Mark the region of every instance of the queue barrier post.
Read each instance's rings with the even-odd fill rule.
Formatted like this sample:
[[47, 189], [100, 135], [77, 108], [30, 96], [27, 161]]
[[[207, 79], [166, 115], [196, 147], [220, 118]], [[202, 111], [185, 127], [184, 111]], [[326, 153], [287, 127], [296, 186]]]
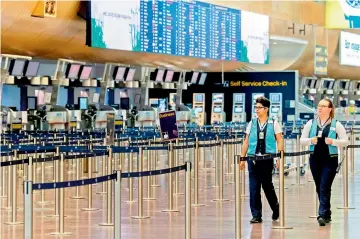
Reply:
[[198, 180], [199, 182], [199, 175], [198, 177], [199, 171], [199, 163], [200, 155], [199, 142], [197, 137], [196, 140], [195, 146], [194, 163], [194, 167], [193, 171], [194, 175], [194, 204], [191, 205], [194, 207], [198, 207], [205, 206], [205, 204], [199, 204], [198, 193], [199, 195], [199, 185]]
[[[349, 148], [347, 147], [345, 151], [345, 156], [343, 164], [344, 165], [343, 180], [343, 188], [344, 202], [344, 206], [340, 207], [337, 208], [339, 209], [355, 209], [355, 207], [349, 207], [348, 198], [348, 176], [349, 172], [348, 167], [348, 162]], [[342, 148], [341, 148], [341, 153], [342, 157], [344, 153], [344, 149]]]
[[115, 191], [114, 213], [114, 239], [121, 239], [121, 190], [122, 192], [121, 185], [121, 167], [119, 171], [118, 169], [116, 172]]
[[32, 181], [24, 181], [23, 189], [24, 195], [24, 239], [33, 239], [33, 196]]
[[236, 155], [235, 157], [235, 238], [237, 239], [241, 239], [241, 196], [242, 198], [241, 191], [243, 190], [241, 190], [243, 186], [240, 180], [241, 177], [240, 172], [245, 170], [240, 170], [240, 166], [239, 159]]
[[279, 217], [280, 225], [278, 226], [274, 226], [271, 228], [276, 229], [293, 229], [293, 227], [285, 226], [285, 195], [284, 186], [285, 188], [284, 179], [284, 151], [280, 151], [281, 155], [280, 156], [280, 160], [279, 165], [280, 163], [279, 178], [279, 191], [280, 191], [279, 195], [280, 199], [279, 208]]

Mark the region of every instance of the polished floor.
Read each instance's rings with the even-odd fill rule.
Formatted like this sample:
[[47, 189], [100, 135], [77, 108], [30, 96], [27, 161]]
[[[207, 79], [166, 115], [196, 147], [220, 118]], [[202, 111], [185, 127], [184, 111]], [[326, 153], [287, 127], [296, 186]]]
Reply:
[[[360, 174], [349, 175], [349, 205], [356, 208], [351, 210], [345, 210], [336, 208], [343, 205], [343, 182], [342, 175], [338, 174], [335, 179], [332, 190], [332, 202], [333, 221], [325, 227], [319, 227], [315, 219], [308, 217], [315, 214], [314, 199], [314, 185], [311, 181], [311, 173], [307, 170], [305, 176], [301, 177], [301, 185], [296, 185], [295, 171], [285, 178], [286, 225], [294, 228], [285, 230], [273, 229], [271, 227], [280, 223], [271, 221], [271, 211], [263, 195], [263, 223], [252, 225], [248, 222], [251, 218], [248, 196], [242, 199], [242, 238], [289, 238], [293, 239], [332, 238], [359, 238], [360, 208]], [[88, 212], [79, 210], [87, 207], [87, 199], [79, 200], [69, 199], [76, 194], [74, 188], [66, 189], [65, 207], [65, 231], [73, 233], [69, 236], [54, 236], [49, 234], [58, 230], [58, 220], [47, 216], [54, 214], [54, 204], [40, 205], [34, 202], [33, 233], [35, 239], [63, 238], [86, 239], [84, 238], [104, 239], [113, 238], [113, 227], [104, 227], [97, 225], [106, 221], [106, 195], [95, 193], [103, 190], [100, 184], [93, 187], [93, 207], [101, 209], [97, 211]], [[161, 211], [168, 208], [167, 191], [168, 176], [162, 174], [158, 179], [159, 187], [153, 187], [156, 200], [150, 201], [144, 201], [144, 214], [151, 218], [141, 220], [129, 218], [137, 215], [137, 203], [122, 203], [122, 238], [142, 238], [147, 239], [158, 238], [167, 238], [172, 239], [185, 237], [185, 195], [174, 195], [175, 208], [180, 209], [179, 213], [166, 213]], [[192, 207], [192, 238], [205, 239], [222, 238], [226, 239], [235, 238], [235, 217], [234, 184], [228, 184], [234, 180], [232, 175], [224, 175], [224, 197], [231, 200], [224, 202], [212, 202], [216, 197], [217, 189], [213, 187], [215, 182], [214, 163], [208, 156], [206, 163], [207, 170], [202, 170], [203, 165], [200, 161], [199, 179], [199, 203], [207, 205], [203, 207]], [[1, 209], [0, 238], [9, 239], [19, 239], [24, 237], [23, 225], [12, 226], [4, 224], [11, 219], [11, 211]], [[23, 221], [23, 206], [22, 181], [18, 180], [18, 221]], [[184, 172], [180, 172], [180, 192], [184, 192]], [[53, 201], [54, 197], [54, 190], [47, 190], [45, 199]], [[167, 160], [167, 155], [163, 152], [160, 158], [159, 167], [166, 167], [163, 162]], [[50, 181], [52, 177], [52, 168], [46, 167], [46, 181]], [[87, 197], [88, 186], [81, 187], [80, 194]], [[122, 190], [122, 201], [128, 200], [128, 191]], [[7, 199], [2, 197], [0, 204], [2, 208], [7, 206]], [[35, 202], [40, 200], [40, 192], [33, 197]], [[74, 174], [68, 174], [67, 179], [74, 180]], [[144, 179], [144, 197], [146, 197], [146, 179]], [[123, 179], [123, 188], [127, 188], [128, 182]], [[278, 177], [274, 175], [274, 184], [278, 185]], [[37, 179], [39, 179], [41, 170], [37, 170]], [[137, 191], [134, 191], [134, 199], [137, 200]], [[134, 188], [137, 188], [137, 180], [134, 180]], [[355, 151], [355, 160], [360, 153]], [[360, 165], [356, 164], [355, 170], [359, 169]], [[180, 156], [180, 162], [185, 157]], [[227, 166], [223, 169], [226, 173]], [[248, 192], [248, 184], [245, 191]]]

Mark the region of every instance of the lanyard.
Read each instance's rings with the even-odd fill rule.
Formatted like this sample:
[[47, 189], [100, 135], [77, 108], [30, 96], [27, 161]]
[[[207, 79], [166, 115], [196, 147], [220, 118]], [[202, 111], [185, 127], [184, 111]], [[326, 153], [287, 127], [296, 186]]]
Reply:
[[268, 120], [262, 125], [261, 124], [259, 120], [258, 121], [259, 126], [261, 133], [263, 131], [267, 124]]
[[321, 129], [322, 130], [323, 130], [327, 122], [329, 121], [330, 117], [329, 117], [326, 122], [322, 125], [321, 126], [321, 121], [319, 118], [319, 126]]

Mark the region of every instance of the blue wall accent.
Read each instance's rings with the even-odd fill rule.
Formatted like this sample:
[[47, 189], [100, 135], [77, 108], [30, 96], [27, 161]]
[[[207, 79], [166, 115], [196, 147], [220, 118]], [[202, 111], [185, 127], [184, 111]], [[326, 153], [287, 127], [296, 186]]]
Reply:
[[65, 106], [67, 104], [68, 100], [68, 89], [63, 87], [59, 87], [57, 99], [57, 105], [61, 106]]
[[8, 85], [4, 84], [3, 86], [3, 90], [2, 99], [1, 105], [9, 107], [16, 107], [18, 111], [19, 109], [20, 111], [20, 89], [18, 86], [14, 85]]

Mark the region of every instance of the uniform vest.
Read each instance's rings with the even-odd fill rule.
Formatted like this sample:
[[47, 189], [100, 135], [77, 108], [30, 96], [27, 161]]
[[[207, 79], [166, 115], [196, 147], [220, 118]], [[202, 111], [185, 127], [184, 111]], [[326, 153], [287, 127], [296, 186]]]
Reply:
[[[265, 144], [265, 153], [268, 154], [272, 154], [276, 153], [276, 141], [274, 129], [274, 121], [272, 118], [268, 118], [268, 122], [266, 127]], [[259, 137], [258, 130], [258, 125], [257, 118], [253, 118], [251, 122], [251, 128], [249, 138], [249, 143], [248, 154], [249, 156], [253, 156], [255, 155], [258, 142], [258, 135]]]
[[[332, 139], [336, 139], [336, 120], [334, 119], [332, 119], [328, 136], [327, 137]], [[313, 120], [310, 131], [310, 138], [317, 136], [318, 132], [318, 127], [317, 120]], [[330, 155], [334, 155], [338, 154], [338, 151], [337, 147], [332, 145], [328, 145]], [[313, 152], [314, 152], [315, 145], [311, 144], [313, 145], [310, 145], [310, 151]]]

